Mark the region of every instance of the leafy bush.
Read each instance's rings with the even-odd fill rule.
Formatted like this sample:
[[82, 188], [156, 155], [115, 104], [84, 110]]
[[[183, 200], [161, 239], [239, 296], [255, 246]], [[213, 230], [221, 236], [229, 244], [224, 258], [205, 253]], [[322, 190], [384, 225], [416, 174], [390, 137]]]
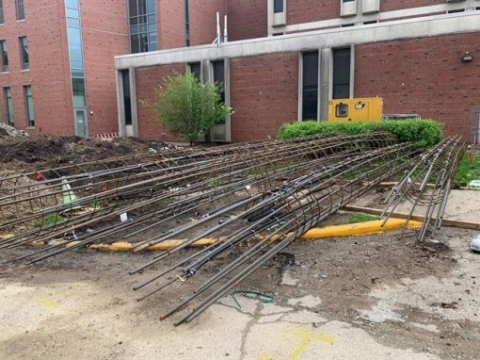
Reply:
[[283, 124], [279, 130], [279, 138], [284, 140], [318, 134], [347, 134], [352, 135], [364, 133], [369, 133], [377, 131], [386, 131], [391, 133], [397, 138], [399, 142], [415, 142], [422, 147], [429, 147], [437, 143], [443, 139], [443, 124], [432, 120], [421, 120], [410, 119], [406, 120], [390, 120], [379, 122], [333, 122], [323, 121], [318, 123], [314, 121], [299, 122]]
[[196, 78], [189, 70], [184, 74], [177, 74], [165, 78], [162, 84], [155, 88], [155, 97], [154, 101], [140, 100], [141, 104], [154, 111], [160, 125], [168, 129], [173, 135], [178, 136], [193, 143], [200, 134], [204, 133], [214, 125], [223, 122], [227, 116], [231, 113], [231, 108], [227, 107], [221, 100], [219, 84], [210, 83], [203, 83]]
[[467, 185], [470, 181], [475, 180], [480, 180], [480, 153], [476, 150], [470, 150], [465, 153], [458, 166], [457, 172], [455, 178], [455, 182], [461, 183], [463, 185]]

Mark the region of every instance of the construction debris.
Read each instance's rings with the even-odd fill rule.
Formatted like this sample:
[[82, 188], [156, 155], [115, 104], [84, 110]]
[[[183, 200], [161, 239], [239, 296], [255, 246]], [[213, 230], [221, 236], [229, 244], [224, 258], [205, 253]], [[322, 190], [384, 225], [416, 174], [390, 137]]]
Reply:
[[5, 136], [20, 137], [24, 137], [29, 135], [24, 131], [15, 129], [14, 127], [0, 122], [0, 138]]
[[[0, 242], [0, 250], [36, 243], [49, 244], [13, 260], [32, 264], [53, 256], [100, 242], [128, 240], [134, 243], [132, 252], [138, 252], [181, 236], [187, 240], [160, 254], [148, 263], [130, 272], [136, 274], [206, 237], [218, 239], [206, 247], [198, 249], [154, 277], [136, 286], [135, 291], [150, 286], [154, 288], [140, 296], [140, 300], [157, 293], [169, 285], [187, 281], [203, 270], [209, 262], [221, 255], [229, 254], [235, 258], [201, 284], [193, 294], [180, 294], [185, 297], [179, 304], [163, 315], [162, 319], [175, 314], [194, 302], [194, 310], [181, 316], [177, 325], [194, 319], [241, 281], [321, 221], [383, 181], [389, 180], [399, 174], [406, 174], [389, 196], [385, 215], [387, 219], [402, 197], [416, 203], [429, 203], [426, 220], [419, 234], [420, 242], [428, 233], [433, 233], [439, 228], [456, 166], [465, 148], [458, 138], [448, 138], [431, 150], [421, 153], [415, 145], [408, 143], [398, 144], [389, 134], [377, 133], [352, 136], [317, 137], [287, 142], [275, 141], [216, 147], [199, 151], [186, 148], [71, 165], [0, 178], [0, 232], [15, 231], [15, 236]], [[435, 188], [425, 186], [433, 179]], [[160, 279], [165, 279], [160, 286], [153, 285]], [[433, 213], [439, 220], [431, 224]], [[175, 270], [176, 276], [166, 276]]]

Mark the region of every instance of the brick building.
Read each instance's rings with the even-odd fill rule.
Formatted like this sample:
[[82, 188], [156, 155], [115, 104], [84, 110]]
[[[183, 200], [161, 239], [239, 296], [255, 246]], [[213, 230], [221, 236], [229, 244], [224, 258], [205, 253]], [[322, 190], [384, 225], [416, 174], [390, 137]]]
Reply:
[[[0, 84], [3, 100], [0, 107], [0, 120], [32, 133], [89, 136], [112, 132], [152, 139], [172, 139], [165, 130], [159, 129], [152, 114], [139, 104], [139, 100], [151, 98], [154, 86], [174, 71], [183, 72], [188, 66], [205, 81], [223, 82], [226, 102], [235, 109], [235, 114], [212, 130], [212, 139], [220, 141], [260, 140], [275, 136], [280, 124], [297, 120], [326, 118], [328, 101], [333, 98], [382, 96], [386, 113], [415, 113], [445, 122], [447, 132], [461, 134], [469, 141], [477, 141], [480, 115], [480, 0], [122, 0], [40, 0], [36, 1], [0, 0]], [[218, 12], [220, 41], [214, 42], [218, 35], [216, 16]], [[228, 20], [228, 34], [225, 34], [225, 14]]]
[[[118, 84], [119, 127], [122, 134], [132, 134], [147, 138], [170, 137], [157, 127], [151, 113], [137, 104], [139, 99], [150, 99], [153, 88], [164, 76], [191, 66], [206, 81], [224, 81], [226, 101], [236, 110], [226, 124], [214, 127], [212, 136], [214, 140], [239, 141], [260, 140], [275, 136], [280, 125], [285, 122], [308, 119], [323, 120], [327, 118], [328, 101], [334, 98], [369, 97], [377, 96], [384, 97], [384, 113], [413, 113], [443, 121], [449, 134], [460, 134], [470, 141], [478, 142], [478, 131], [480, 119], [480, 0], [328, 0], [243, 0], [226, 2], [226, 13], [228, 17], [228, 42], [216, 44], [116, 57]], [[128, 106], [128, 121], [125, 116], [125, 106]]]
[[114, 56], [133, 52], [150, 51], [211, 43], [215, 37], [215, 15], [218, 11], [223, 17], [225, 11], [225, 0], [211, 0], [193, 1], [189, 9], [191, 34], [188, 44], [185, 38], [185, 7], [182, 0], [39, 0], [35, 1], [13, 0], [0, 0], [0, 87], [3, 95], [0, 104], [0, 122], [11, 124], [30, 133], [87, 136], [99, 134], [118, 132], [118, 123]]

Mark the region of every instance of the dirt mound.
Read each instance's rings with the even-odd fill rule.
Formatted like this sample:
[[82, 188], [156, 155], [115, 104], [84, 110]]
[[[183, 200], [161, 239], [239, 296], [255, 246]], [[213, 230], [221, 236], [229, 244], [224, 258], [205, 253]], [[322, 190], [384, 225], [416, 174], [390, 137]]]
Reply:
[[52, 167], [71, 162], [79, 163], [112, 157], [116, 157], [148, 151], [151, 146], [147, 143], [137, 139], [131, 138], [119, 138], [108, 141], [93, 139], [85, 139], [77, 137], [43, 136], [21, 137], [0, 137], [0, 162], [4, 163], [9, 163], [13, 162], [31, 164]]

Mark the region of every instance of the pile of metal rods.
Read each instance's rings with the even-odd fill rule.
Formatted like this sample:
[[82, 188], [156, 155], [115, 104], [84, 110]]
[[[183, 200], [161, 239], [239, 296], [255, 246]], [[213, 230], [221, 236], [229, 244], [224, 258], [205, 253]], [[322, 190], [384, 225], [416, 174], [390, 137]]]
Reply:
[[[403, 177], [391, 191], [386, 200], [386, 205], [381, 217], [385, 217], [384, 223], [388, 220], [399, 204], [404, 203], [406, 199], [411, 204], [407, 219], [407, 223], [412, 217], [419, 205], [424, 205], [425, 209], [423, 226], [418, 233], [417, 237], [418, 241], [424, 241], [428, 232], [433, 239], [436, 232], [441, 226], [448, 198], [457, 167], [466, 149], [466, 143], [459, 137], [455, 137], [445, 139], [430, 150], [424, 153], [405, 173]], [[402, 231], [401, 236], [405, 235], [406, 225]]]
[[[220, 202], [225, 203], [229, 198], [237, 201], [240, 194], [237, 190], [253, 186], [258, 193], [268, 192], [276, 182], [289, 180], [292, 176], [308, 169], [312, 160], [331, 154], [342, 156], [371, 146], [378, 147], [394, 141], [387, 134], [323, 139], [319, 138], [306, 141], [285, 143], [281, 142], [260, 143], [222, 147], [195, 154], [172, 154], [168, 157], [162, 156], [161, 160], [114, 168], [103, 171], [98, 170], [35, 182], [27, 178], [23, 183], [16, 176], [14, 186], [1, 187], [0, 209], [2, 214], [9, 212], [15, 214], [14, 219], [0, 224], [0, 230], [14, 226], [23, 226], [27, 230], [18, 232], [15, 237], [0, 245], [2, 247], [12, 247], [32, 242], [47, 242], [51, 239], [60, 239], [65, 234], [74, 234], [73, 239], [68, 239], [41, 251], [45, 252], [75, 240], [75, 248], [130, 230], [130, 235], [146, 230], [145, 224], [155, 219], [155, 225], [185, 215], [195, 208]], [[136, 214], [127, 222], [119, 223], [118, 217], [126, 213]], [[66, 202], [61, 200], [66, 195], [74, 194], [77, 199]], [[216, 212], [215, 217], [221, 216], [225, 211]], [[56, 168], [47, 173], [60, 173]], [[248, 204], [261, 196], [257, 194]], [[37, 224], [34, 228], [27, 226], [33, 223]], [[87, 209], [78, 213], [77, 208]], [[326, 161], [336, 161], [334, 157]], [[204, 217], [214, 216], [207, 213]], [[6, 180], [0, 180], [4, 185]]]
[[[389, 134], [378, 133], [353, 136], [317, 137], [288, 142], [274, 141], [217, 147], [200, 151], [181, 149], [75, 165], [0, 178], [0, 232], [15, 229], [15, 236], [0, 243], [0, 249], [40, 243], [45, 245], [11, 260], [32, 263], [101, 241], [109, 242], [130, 239], [136, 252], [178, 237], [186, 238], [180, 245], [161, 253], [145, 265], [129, 273], [135, 274], [155, 265], [171, 254], [177, 253], [206, 236], [218, 239], [213, 245], [200, 249], [136, 287], [135, 291], [149, 286], [154, 287], [139, 298], [143, 299], [175, 283], [190, 280], [212, 260], [230, 254], [234, 259], [161, 318], [166, 318], [200, 299], [193, 312], [183, 316], [176, 324], [191, 321], [245, 278], [326, 217], [360, 196], [377, 184], [405, 171], [406, 175], [389, 199], [389, 206], [394, 209], [401, 194], [408, 198], [410, 185], [420, 181], [418, 169], [425, 169], [425, 183], [436, 173], [438, 191], [429, 194], [431, 207], [444, 209], [455, 167], [463, 151], [458, 139], [447, 139], [432, 150], [421, 155], [414, 144], [398, 144]], [[169, 277], [172, 271], [177, 271], [176, 276]]]

